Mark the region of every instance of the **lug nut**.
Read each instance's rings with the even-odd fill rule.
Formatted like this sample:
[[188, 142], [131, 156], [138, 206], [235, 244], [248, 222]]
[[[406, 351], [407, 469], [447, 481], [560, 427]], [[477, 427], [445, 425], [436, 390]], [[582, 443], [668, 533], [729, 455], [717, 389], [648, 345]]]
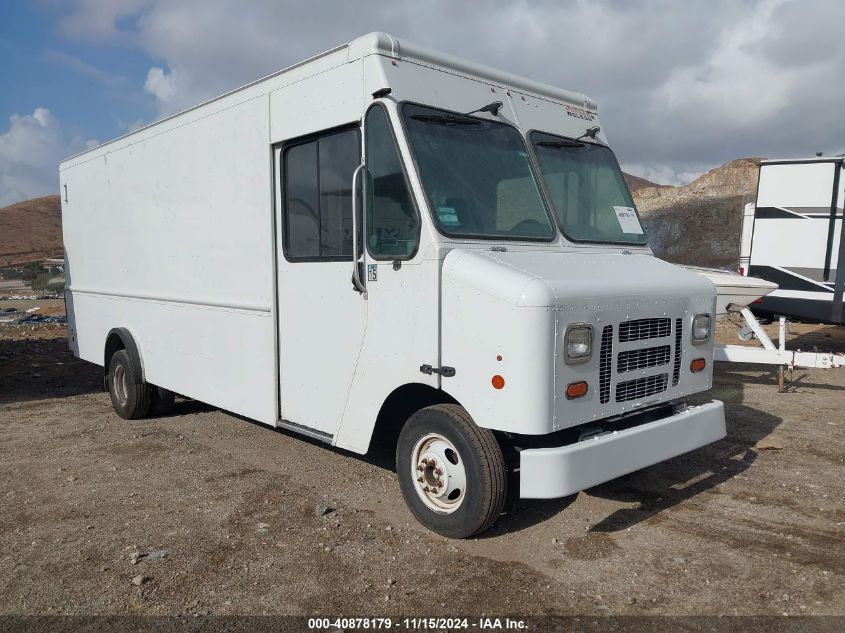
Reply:
[[420, 483], [423, 483], [424, 482], [424, 478], [422, 477], [420, 477], [416, 480]]
[[443, 474], [443, 469], [441, 468], [437, 468], [435, 471], [438, 476], [442, 476]]

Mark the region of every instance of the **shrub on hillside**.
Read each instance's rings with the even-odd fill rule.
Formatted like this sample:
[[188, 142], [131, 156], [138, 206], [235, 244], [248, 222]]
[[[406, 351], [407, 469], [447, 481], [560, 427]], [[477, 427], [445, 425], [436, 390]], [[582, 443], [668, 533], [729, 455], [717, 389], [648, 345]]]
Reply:
[[48, 272], [44, 272], [37, 275], [32, 281], [31, 286], [34, 291], [41, 292], [46, 291], [51, 279], [52, 279], [52, 275]]

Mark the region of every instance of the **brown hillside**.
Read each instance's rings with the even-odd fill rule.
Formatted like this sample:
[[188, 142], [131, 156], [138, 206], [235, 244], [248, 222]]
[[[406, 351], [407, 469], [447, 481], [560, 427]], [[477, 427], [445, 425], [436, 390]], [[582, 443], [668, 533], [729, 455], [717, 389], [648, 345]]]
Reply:
[[62, 239], [60, 199], [58, 195], [51, 195], [16, 203], [0, 209], [0, 266], [36, 261], [48, 257], [61, 257], [63, 250]]
[[649, 188], [654, 188], [669, 187], [669, 185], [662, 185], [634, 175], [623, 172], [624, 178], [632, 194], [634, 195], [642, 189]]
[[731, 161], [711, 170], [687, 185], [678, 187], [657, 186], [641, 188], [632, 192], [648, 236], [650, 246], [658, 257], [672, 262], [720, 268], [735, 268], [738, 263], [742, 213], [745, 203], [754, 202], [760, 158], [746, 158]]

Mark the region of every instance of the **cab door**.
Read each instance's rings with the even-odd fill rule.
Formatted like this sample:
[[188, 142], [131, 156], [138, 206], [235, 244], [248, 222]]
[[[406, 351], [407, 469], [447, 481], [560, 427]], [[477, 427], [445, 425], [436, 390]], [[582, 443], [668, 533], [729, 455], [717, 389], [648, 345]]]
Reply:
[[358, 125], [351, 125], [288, 141], [276, 149], [277, 220], [281, 235], [278, 245], [279, 376], [281, 424], [330, 442], [339, 427], [357, 363], [367, 322], [367, 303], [363, 294], [352, 285], [353, 255], [353, 237], [353, 212], [354, 201], [353, 178], [361, 160], [361, 133]]
[[412, 163], [400, 148], [402, 137], [399, 122], [391, 117], [392, 103], [374, 102], [364, 116], [365, 164], [362, 174], [366, 200], [364, 217], [359, 220], [364, 235], [361, 262], [366, 272], [361, 278], [366, 295], [367, 325], [361, 352], [341, 427], [334, 444], [361, 454], [367, 450], [380, 407], [394, 391], [408, 385], [440, 387], [440, 374], [421, 370], [426, 365], [436, 368], [440, 365], [439, 340], [439, 295], [440, 261], [432, 252], [430, 239], [426, 240], [420, 207], [411, 182]]

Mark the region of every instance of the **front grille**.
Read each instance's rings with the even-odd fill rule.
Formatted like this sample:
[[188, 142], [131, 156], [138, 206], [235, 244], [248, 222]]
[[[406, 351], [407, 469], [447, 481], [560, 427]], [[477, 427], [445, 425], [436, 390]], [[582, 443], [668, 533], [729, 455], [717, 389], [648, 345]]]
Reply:
[[621, 373], [668, 364], [670, 357], [670, 345], [662, 346], [644, 349], [632, 350], [623, 351], [619, 353], [617, 361], [617, 372]]
[[682, 333], [683, 329], [682, 324], [682, 319], [678, 318], [675, 322], [675, 340], [674, 361], [672, 381], [672, 386], [678, 386], [680, 375], [682, 348]]
[[619, 383], [616, 386], [616, 393], [615, 398], [616, 402], [625, 402], [639, 399], [665, 391], [667, 387], [668, 378], [668, 374], [661, 374], [659, 375], [653, 375]]
[[619, 342], [625, 342], [665, 337], [670, 335], [671, 327], [671, 319], [667, 318], [647, 318], [628, 321], [621, 323], [619, 329]]
[[668, 317], [641, 318], [608, 324], [597, 325], [594, 347], [598, 357], [598, 378], [594, 393], [601, 405], [608, 405], [612, 407], [611, 403], [623, 403], [640, 400], [666, 392], [672, 387], [677, 388], [680, 382], [681, 373], [683, 333], [683, 320], [674, 316]]
[[612, 351], [613, 327], [609, 325], [603, 327], [600, 348], [599, 390], [600, 397], [600, 401], [603, 405], [608, 402], [610, 397], [610, 386], [612, 370]]

